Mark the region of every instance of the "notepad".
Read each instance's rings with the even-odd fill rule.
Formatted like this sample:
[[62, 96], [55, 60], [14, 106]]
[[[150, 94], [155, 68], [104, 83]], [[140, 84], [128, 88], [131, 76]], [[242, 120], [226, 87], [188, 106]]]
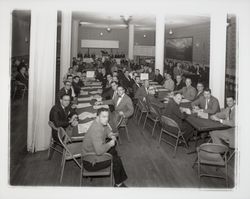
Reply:
[[80, 124], [78, 124], [78, 132], [79, 134], [84, 133], [86, 133], [93, 122], [93, 120], [86, 123]]
[[97, 114], [96, 113], [84, 112], [79, 115], [78, 116], [79, 119], [82, 120], [86, 119], [87, 118], [95, 118]]
[[199, 115], [197, 116], [204, 119], [208, 119], [209, 117], [208, 118], [208, 113], [205, 113], [201, 111], [200, 110], [197, 114]]
[[183, 99], [182, 98], [181, 103], [187, 103], [191, 101], [187, 99]]
[[95, 76], [95, 71], [87, 71], [86, 73], [86, 77], [89, 78], [94, 78]]
[[148, 73], [141, 73], [140, 76], [140, 80], [148, 80], [149, 79], [148, 76], [149, 76]]
[[93, 106], [89, 103], [81, 103], [77, 105], [77, 108], [83, 108]]

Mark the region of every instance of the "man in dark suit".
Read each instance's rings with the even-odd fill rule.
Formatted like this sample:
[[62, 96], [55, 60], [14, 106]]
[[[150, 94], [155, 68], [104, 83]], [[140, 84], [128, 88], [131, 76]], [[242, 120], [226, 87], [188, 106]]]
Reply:
[[209, 88], [205, 88], [207, 89], [204, 89], [204, 94], [198, 99], [192, 102], [191, 105], [193, 107], [197, 110], [201, 110], [205, 113], [207, 113], [211, 115], [215, 114], [220, 111], [220, 107], [218, 99], [211, 95], [211, 90]]
[[154, 81], [157, 82], [159, 83], [157, 84], [162, 84], [163, 80], [163, 76], [160, 74], [160, 70], [158, 69], [156, 69], [155, 72], [155, 76]]
[[137, 91], [141, 86], [140, 80], [140, 76], [136, 76], [135, 79], [135, 81], [133, 85], [133, 90], [134, 96]]
[[[124, 168], [121, 160], [115, 148], [115, 144], [116, 138], [109, 127], [108, 121], [109, 119], [109, 113], [108, 109], [102, 108], [97, 110], [97, 116], [89, 128], [83, 140], [82, 151], [83, 156], [87, 153], [94, 153], [98, 155], [91, 161], [83, 161], [83, 166], [86, 170], [91, 171], [97, 171], [106, 168], [111, 164], [110, 160], [103, 160], [101, 155], [105, 153], [111, 154], [113, 159], [113, 170], [115, 183], [114, 187], [127, 187], [123, 182], [127, 179], [127, 175]], [[108, 139], [110, 141], [105, 141]]]
[[233, 127], [225, 130], [218, 130], [210, 132], [210, 135], [212, 139], [213, 143], [219, 144], [223, 144], [221, 140], [223, 140], [227, 143], [229, 143], [229, 145], [231, 148], [235, 148], [235, 100], [233, 96], [229, 96], [226, 98], [227, 108], [211, 116], [211, 119], [217, 121], [218, 121], [221, 123]]
[[[193, 134], [193, 129], [185, 120], [185, 119], [189, 113], [190, 115], [191, 113], [190, 109], [181, 109], [180, 107], [180, 103], [182, 99], [182, 95], [179, 93], [175, 93], [173, 99], [169, 99], [169, 101], [165, 110], [162, 114], [174, 120], [179, 126], [182, 132], [183, 130], [184, 134], [183, 136], [187, 142], [192, 136]], [[170, 132], [177, 133], [177, 129], [175, 128], [169, 127], [169, 129], [168, 129]]]
[[57, 95], [56, 102], [58, 104], [60, 104], [61, 95], [62, 96], [65, 94], [70, 96], [72, 102], [73, 98], [71, 85], [73, 84], [68, 80], [65, 80], [67, 81], [64, 81], [64, 87], [60, 89]]
[[196, 89], [197, 87], [197, 92], [196, 96], [194, 100], [196, 100], [200, 98], [202, 95], [203, 97], [204, 89], [204, 84], [200, 82], [198, 82], [197, 85]]
[[28, 76], [26, 74], [26, 68], [25, 66], [21, 66], [19, 69], [19, 71], [15, 78], [16, 80], [17, 81], [18, 81], [27, 87], [25, 88], [28, 88]]
[[75, 76], [73, 77], [72, 86], [73, 87], [75, 94], [75, 96], [78, 97], [80, 93], [81, 89], [80, 82], [79, 84], [80, 77], [79, 76]]
[[125, 90], [126, 90], [128, 95], [131, 96], [132, 92], [133, 94], [132, 88], [133, 82], [129, 74], [129, 71], [127, 70], [125, 70], [123, 78], [121, 80], [121, 84]]
[[[62, 94], [60, 97], [60, 103], [53, 106], [51, 110], [50, 109], [49, 119], [52, 123], [53, 122], [56, 127], [61, 127], [65, 129], [71, 125], [71, 126], [75, 126], [78, 125], [77, 116], [76, 112], [70, 107], [70, 96], [67, 94]], [[53, 139], [58, 141], [57, 136], [57, 132], [54, 130], [52, 130], [52, 135]]]
[[143, 84], [138, 90], [137, 88], [137, 92], [135, 94], [135, 99], [140, 99], [144, 101], [145, 101], [147, 94], [148, 94], [149, 82], [148, 80], [144, 80]]

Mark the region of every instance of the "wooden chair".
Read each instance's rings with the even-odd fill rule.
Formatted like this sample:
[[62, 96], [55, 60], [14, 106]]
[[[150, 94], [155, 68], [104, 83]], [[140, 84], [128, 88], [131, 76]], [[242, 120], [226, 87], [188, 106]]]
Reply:
[[[219, 178], [225, 179], [227, 188], [228, 186], [228, 176], [227, 159], [228, 147], [224, 145], [221, 144], [205, 143], [197, 147], [197, 151], [198, 161], [197, 159], [198, 169], [199, 184], [200, 186], [200, 181], [203, 176]], [[225, 168], [225, 177], [216, 175], [213, 175], [205, 173], [201, 173], [201, 166], [203, 165], [217, 167], [221, 167]]]
[[72, 160], [76, 163], [79, 168], [81, 168], [81, 166], [79, 162], [78, 163], [77, 158], [80, 158], [81, 156], [82, 143], [80, 142], [71, 142], [70, 138], [69, 137], [66, 133], [64, 129], [61, 126], [58, 130], [58, 138], [60, 142], [63, 147], [63, 154], [61, 167], [60, 184], [62, 181], [64, 170], [65, 165], [66, 161]]
[[152, 137], [154, 134], [155, 128], [157, 123], [160, 122], [160, 118], [161, 116], [159, 112], [152, 106], [154, 105], [149, 105], [148, 108], [149, 106], [149, 110], [146, 114], [146, 118], [143, 125], [143, 130], [145, 127], [146, 123], [147, 119], [148, 119], [152, 120], [154, 124], [153, 123], [153, 127], [151, 135]]
[[[117, 125], [117, 129], [119, 130], [120, 128], [124, 128], [125, 129], [128, 141], [130, 142], [130, 139], [128, 131], [127, 122], [128, 124], [128, 119], [124, 117], [120, 117], [119, 121]], [[119, 143], [122, 144], [120, 136], [119, 137]], [[120, 132], [119, 133], [120, 135]]]
[[[88, 153], [84, 155], [82, 155], [81, 160], [81, 165], [80, 182], [80, 186], [82, 185], [82, 181], [83, 177], [91, 177], [91, 178], [95, 177], [106, 176], [110, 176], [110, 182], [112, 187], [113, 185], [113, 159], [111, 154], [107, 153], [103, 154], [104, 155], [96, 155], [95, 153]], [[98, 157], [99, 160], [104, 161], [110, 160], [110, 166], [104, 169], [103, 169], [96, 171], [88, 171], [83, 167], [83, 163], [84, 159], [86, 161], [92, 162], [91, 161], [96, 159]]]
[[[185, 139], [183, 135], [185, 133], [181, 131], [179, 125], [173, 120], [172, 119], [165, 116], [161, 116], [161, 122], [162, 126], [159, 139], [159, 144], [163, 141], [170, 145], [174, 147], [174, 151], [173, 158], [174, 158], [176, 153], [179, 142], [179, 141], [183, 141], [185, 145], [186, 148], [188, 148], [188, 146]], [[162, 135], [163, 133], [168, 135], [176, 139], [176, 140], [175, 144], [174, 144], [163, 138], [162, 139]], [[177, 132], [176, 133], [172, 132], [169, 132], [168, 127], [176, 128], [177, 130]]]

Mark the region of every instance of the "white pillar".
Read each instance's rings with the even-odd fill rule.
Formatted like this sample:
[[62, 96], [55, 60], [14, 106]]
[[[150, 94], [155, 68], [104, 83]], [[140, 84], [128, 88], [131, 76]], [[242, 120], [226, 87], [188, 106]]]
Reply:
[[212, 91], [212, 95], [218, 98], [221, 107], [224, 107], [225, 91], [225, 71], [226, 65], [225, 67], [226, 51], [226, 32], [227, 18], [226, 13], [218, 12], [211, 15], [210, 30], [210, 68], [209, 77], [210, 75], [209, 85]]
[[71, 50], [71, 58], [76, 57], [77, 57], [78, 49], [78, 37], [79, 25], [79, 21], [77, 20], [73, 20], [72, 23], [72, 36], [71, 43], [72, 41]]
[[55, 94], [56, 61], [56, 50], [57, 28], [57, 11], [55, 10], [46, 9], [46, 13], [43, 9], [32, 9], [31, 14], [30, 46], [30, 56], [29, 79], [28, 109], [28, 126], [27, 147], [28, 151], [32, 152], [37, 151], [44, 150], [48, 149], [50, 141], [50, 132], [51, 130], [48, 125], [49, 117], [49, 112], [51, 108], [54, 104]]
[[156, 31], [155, 48], [155, 69], [159, 69], [161, 74], [163, 74], [164, 66], [164, 50], [165, 26], [165, 20], [164, 15], [157, 15], [156, 18]]
[[134, 24], [129, 24], [129, 38], [128, 53], [128, 58], [131, 60], [133, 60], [134, 54]]
[[61, 30], [61, 44], [60, 63], [60, 87], [62, 87], [63, 83], [63, 77], [67, 72], [71, 64], [71, 59], [70, 61], [71, 55], [71, 28], [72, 12], [70, 11], [62, 11]]

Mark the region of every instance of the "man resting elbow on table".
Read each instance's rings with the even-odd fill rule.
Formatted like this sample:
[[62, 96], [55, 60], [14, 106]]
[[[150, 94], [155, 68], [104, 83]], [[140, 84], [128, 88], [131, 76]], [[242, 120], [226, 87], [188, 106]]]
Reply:
[[[181, 131], [184, 132], [184, 137], [187, 142], [193, 135], [193, 130], [192, 126], [188, 124], [185, 120], [185, 119], [187, 116], [187, 115], [191, 114], [191, 110], [187, 108], [181, 108], [180, 105], [182, 99], [182, 95], [179, 93], [175, 93], [173, 98], [169, 100], [169, 101], [165, 110], [162, 114], [174, 120], [179, 126]], [[172, 128], [170, 126], [168, 130], [171, 132], [176, 133], [177, 133], [177, 128]]]
[[185, 80], [186, 86], [181, 89], [182, 90], [174, 91], [174, 93], [181, 93], [183, 97], [184, 98], [188, 100], [193, 101], [195, 99], [196, 95], [196, 93], [197, 93], [195, 88], [191, 86], [192, 81], [191, 80], [190, 78], [186, 78], [186, 82]]

